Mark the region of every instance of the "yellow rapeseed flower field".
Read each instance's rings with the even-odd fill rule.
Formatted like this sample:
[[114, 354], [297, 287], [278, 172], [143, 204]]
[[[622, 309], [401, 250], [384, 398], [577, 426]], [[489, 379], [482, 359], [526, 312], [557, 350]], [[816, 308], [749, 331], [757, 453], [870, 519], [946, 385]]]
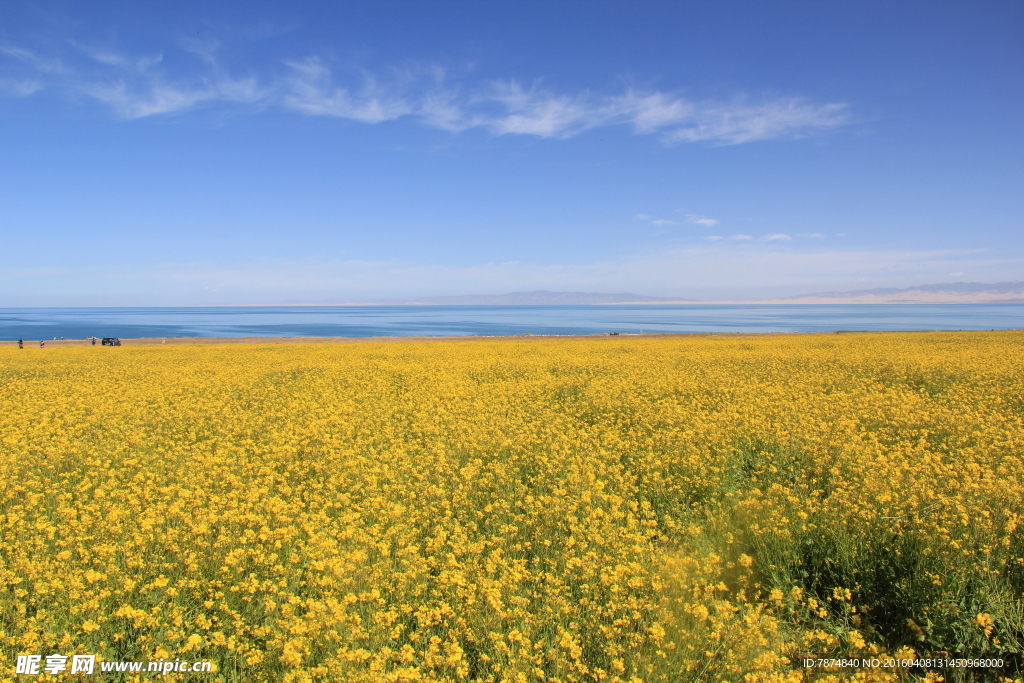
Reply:
[[[211, 660], [213, 674], [168, 674], [167, 680], [560, 683], [980, 680], [1018, 679], [1024, 659], [1024, 332], [976, 332], [443, 341], [386, 343], [0, 350], [0, 680], [30, 680], [14, 673], [17, 655], [95, 653], [99, 660]], [[108, 680], [155, 680], [145, 674], [105, 674]]]

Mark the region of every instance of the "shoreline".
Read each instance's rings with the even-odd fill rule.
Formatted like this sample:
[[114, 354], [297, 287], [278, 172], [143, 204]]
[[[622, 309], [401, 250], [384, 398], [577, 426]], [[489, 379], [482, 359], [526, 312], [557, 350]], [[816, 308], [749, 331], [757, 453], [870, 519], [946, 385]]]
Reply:
[[[807, 336], [816, 335], [948, 333], [979, 332], [1020, 332], [1023, 328], [992, 330], [846, 330], [802, 332], [720, 332], [606, 333], [555, 335], [532, 334], [514, 335], [402, 336], [350, 337], [171, 337], [120, 338], [122, 346], [175, 346], [273, 344], [320, 344], [421, 342], [426, 341], [451, 342], [531, 340], [576, 339], [666, 338], [719, 337]], [[43, 340], [46, 346], [40, 349], [38, 339], [25, 339], [23, 350], [44, 350], [54, 348], [77, 348], [93, 346], [89, 339], [71, 339]], [[0, 340], [0, 348], [17, 348], [18, 340]], [[101, 348], [101, 344], [97, 341], [96, 348]]]
[[[226, 345], [253, 344], [327, 344], [375, 342], [382, 343], [396, 343], [416, 341], [433, 341], [462, 342], [486, 340], [581, 339], [639, 337], [643, 338], [742, 335], [804, 334], [780, 332], [752, 333], [726, 333], [699, 332], [695, 333], [623, 333], [613, 334], [605, 333], [562, 335], [547, 335], [535, 334], [513, 335], [403, 336], [350, 337], [317, 337], [311, 336], [289, 337], [172, 337], [120, 338], [122, 346]], [[88, 339], [45, 340], [44, 350], [51, 348], [66, 348], [93, 347]], [[25, 339], [24, 349], [39, 349], [39, 340]], [[17, 340], [0, 340], [0, 348], [17, 347]], [[94, 345], [99, 348], [101, 343]]]
[[166, 309], [199, 308], [365, 308], [370, 307], [399, 308], [469, 308], [478, 307], [517, 308], [639, 306], [768, 306], [791, 305], [875, 305], [894, 306], [917, 305], [1024, 305], [1024, 298], [1017, 296], [1001, 298], [965, 297], [939, 297], [903, 298], [858, 296], [833, 298], [823, 297], [780, 298], [757, 300], [692, 300], [622, 301], [591, 303], [521, 303], [515, 304], [404, 302], [400, 303], [382, 302], [357, 302], [303, 303], [184, 304], [151, 306], [30, 306], [0, 307], [0, 310], [94, 309]]

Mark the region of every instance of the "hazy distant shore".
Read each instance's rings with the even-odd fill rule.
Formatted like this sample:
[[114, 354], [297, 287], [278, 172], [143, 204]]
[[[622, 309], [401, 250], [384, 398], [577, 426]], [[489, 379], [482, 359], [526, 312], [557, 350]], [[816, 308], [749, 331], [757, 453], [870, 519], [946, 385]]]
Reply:
[[649, 305], [768, 305], [803, 304], [1024, 304], [1024, 282], [978, 283], [959, 282], [919, 285], [907, 288], [885, 288], [840, 292], [822, 292], [786, 297], [777, 297], [761, 299], [701, 300], [679, 297], [655, 297], [626, 292], [615, 293], [563, 292], [540, 290], [491, 295], [472, 295], [425, 297], [409, 300], [394, 299], [365, 302], [270, 304], [257, 304], [248, 306], [547, 306], [570, 305], [574, 306]]
[[[809, 297], [759, 300], [707, 301], [688, 300], [648, 302], [621, 302], [622, 304], [637, 305], [656, 305], [660, 304], [691, 305], [785, 305], [802, 304], [825, 305], [866, 304], [902, 305], [909, 304], [1024, 304], [1024, 298], [958, 297], [940, 297], [894, 298], [863, 296], [861, 297]], [[618, 305], [616, 304], [594, 304], [598, 305]]]
[[400, 303], [364, 302], [314, 303], [259, 304], [204, 304], [192, 306], [174, 306], [170, 308], [211, 308], [234, 307], [256, 308], [269, 307], [376, 307], [383, 306], [406, 307], [466, 306], [486, 305], [491, 306], [557, 306], [562, 305], [591, 306], [643, 305], [647, 306], [668, 305], [780, 305], [805, 304], [825, 305], [858, 304], [882, 304], [889, 305], [912, 304], [1024, 304], [1024, 297], [1006, 298], [974, 297], [927, 297], [913, 298], [855, 297], [830, 298], [826, 297], [802, 297], [791, 299], [787, 298], [756, 300], [694, 300], [690, 299], [645, 301], [620, 301], [595, 303], [499, 304], [443, 303], [408, 302]]
[[[904, 331], [882, 330], [840, 330], [811, 332], [800, 331], [740, 332], [603, 333], [585, 334], [462, 335], [454, 336], [387, 336], [365, 337], [320, 337], [304, 336], [282, 337], [171, 337], [119, 338], [123, 346], [140, 346], [286, 344], [400, 343], [421, 341], [452, 342], [463, 342], [493, 340], [522, 340], [569, 339], [613, 340], [619, 338], [652, 338], [675, 337], [747, 337], [853, 334], [879, 334], [992, 332], [988, 330], [924, 330]], [[93, 346], [89, 340], [75, 339], [45, 340], [45, 346], [41, 349], [88, 347]], [[39, 340], [24, 340], [24, 350], [40, 350]], [[4, 340], [0, 342], [0, 348], [17, 348], [18, 341]], [[113, 347], [102, 347], [98, 341], [94, 348], [117, 348]], [[1001, 333], [1016, 330], [994, 330]]]
[[[119, 338], [123, 346], [196, 345], [337, 343], [432, 341], [461, 341], [515, 339], [585, 339], [628, 337], [681, 337], [719, 335], [734, 335], [797, 334], [793, 333], [718, 333], [697, 332], [693, 333], [652, 333], [648, 334], [624, 333], [548, 335], [540, 334], [506, 335], [414, 336], [336, 337], [293, 336], [289, 337], [169, 337]], [[46, 340], [44, 349], [55, 348], [88, 347], [93, 346], [89, 340], [77, 339]], [[39, 349], [39, 340], [24, 340], [25, 349]], [[17, 340], [0, 340], [0, 348], [17, 347]], [[102, 345], [97, 341], [96, 349]]]

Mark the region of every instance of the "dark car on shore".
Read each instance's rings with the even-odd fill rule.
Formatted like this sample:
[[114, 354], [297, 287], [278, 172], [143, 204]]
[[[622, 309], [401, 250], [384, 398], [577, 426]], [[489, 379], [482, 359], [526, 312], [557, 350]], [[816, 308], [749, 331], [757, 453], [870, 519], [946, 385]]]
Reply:
[[101, 344], [101, 345], [106, 346], [119, 346], [122, 344], [118, 338], [103, 338]]

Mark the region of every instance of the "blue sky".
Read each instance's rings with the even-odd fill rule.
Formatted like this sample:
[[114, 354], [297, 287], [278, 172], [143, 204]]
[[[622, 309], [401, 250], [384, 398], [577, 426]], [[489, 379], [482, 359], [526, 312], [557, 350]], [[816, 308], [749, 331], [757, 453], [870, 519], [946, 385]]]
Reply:
[[622, 292], [707, 299], [740, 299], [939, 282], [1024, 280], [1024, 5], [1018, 2], [540, 2], [150, 3], [0, 2], [0, 307], [341, 302], [530, 290]]

